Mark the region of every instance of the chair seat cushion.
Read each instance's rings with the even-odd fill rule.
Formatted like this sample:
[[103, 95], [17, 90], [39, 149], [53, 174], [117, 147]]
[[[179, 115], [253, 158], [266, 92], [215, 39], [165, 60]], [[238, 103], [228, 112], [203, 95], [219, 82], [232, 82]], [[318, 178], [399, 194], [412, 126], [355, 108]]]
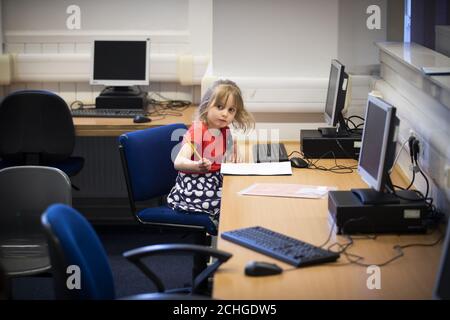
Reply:
[[80, 172], [84, 165], [84, 158], [80, 157], [70, 157], [66, 159], [61, 161], [48, 163], [47, 166], [58, 168], [69, 176], [73, 176]]
[[158, 207], [147, 208], [142, 210], [137, 213], [138, 218], [144, 222], [176, 224], [181, 224], [197, 226], [201, 226], [205, 228], [207, 232], [211, 235], [217, 235], [217, 229], [215, 225], [211, 220], [207, 214], [191, 213], [185, 213], [180, 211], [174, 210], [166, 206], [162, 206]]

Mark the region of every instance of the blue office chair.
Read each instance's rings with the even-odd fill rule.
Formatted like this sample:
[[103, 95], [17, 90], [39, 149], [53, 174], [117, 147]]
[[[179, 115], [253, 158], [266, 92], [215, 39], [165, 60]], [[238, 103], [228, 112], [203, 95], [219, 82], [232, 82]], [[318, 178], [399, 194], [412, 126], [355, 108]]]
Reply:
[[177, 172], [174, 168], [172, 157], [176, 156], [180, 147], [180, 142], [187, 128], [184, 124], [173, 124], [154, 128], [146, 129], [124, 134], [119, 137], [119, 146], [132, 214], [136, 220], [140, 223], [163, 227], [177, 227], [203, 234], [200, 241], [203, 245], [206, 240], [206, 233], [217, 236], [217, 228], [207, 214], [187, 214], [173, 210], [165, 205], [136, 211], [136, 202], [164, 196], [168, 194], [175, 183]]
[[[74, 209], [66, 205], [56, 204], [49, 207], [42, 215], [41, 221], [46, 231], [49, 245], [50, 256], [54, 278], [56, 299], [116, 299], [112, 273], [105, 251], [95, 231], [86, 219]], [[231, 254], [204, 246], [181, 244], [165, 244], [148, 246], [128, 251], [123, 254], [128, 260], [136, 265], [157, 287], [157, 293], [131, 296], [125, 299], [189, 299], [208, 298], [200, 295], [203, 282], [218, 269], [220, 265], [228, 260]], [[216, 258], [216, 262], [203, 271], [198, 277], [194, 279], [192, 288], [185, 288], [166, 291], [162, 282], [144, 263], [142, 259], [153, 255], [178, 252], [199, 254]], [[73, 275], [75, 278], [77, 271], [80, 276], [80, 289], [69, 289], [67, 283], [72, 283], [68, 278]], [[67, 271], [69, 266], [76, 266], [80, 269], [69, 274]], [[180, 295], [185, 292], [189, 295]], [[72, 284], [76, 285], [76, 279]]]
[[12, 166], [29, 165], [38, 165], [54, 167], [60, 169], [70, 177], [76, 175], [84, 166], [84, 158], [71, 156], [75, 143], [75, 131], [70, 111], [65, 101], [60, 97], [52, 92], [41, 90], [22, 90], [10, 94], [3, 99], [0, 104], [0, 169]]
[[[119, 147], [127, 188], [131, 211], [135, 219], [140, 223], [159, 227], [176, 228], [190, 233], [194, 238], [194, 243], [202, 245], [210, 245], [211, 241], [210, 235], [217, 235], [217, 228], [207, 214], [187, 214], [172, 209], [165, 205], [147, 208], [137, 211], [136, 202], [165, 197], [174, 185], [177, 174], [172, 160], [177, 154], [181, 146], [180, 142], [187, 129], [184, 124], [172, 124], [159, 127], [136, 131], [124, 134], [119, 137]], [[195, 256], [193, 273], [194, 277], [206, 267], [207, 261], [202, 257]]]

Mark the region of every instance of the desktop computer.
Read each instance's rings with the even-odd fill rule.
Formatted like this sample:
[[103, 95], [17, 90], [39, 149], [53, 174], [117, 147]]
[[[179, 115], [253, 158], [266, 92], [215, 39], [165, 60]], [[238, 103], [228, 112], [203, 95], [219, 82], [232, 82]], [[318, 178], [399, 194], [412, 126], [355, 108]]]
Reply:
[[328, 87], [324, 114], [325, 120], [330, 127], [320, 128], [317, 130], [301, 130], [300, 137], [300, 144], [303, 154], [308, 158], [350, 158], [357, 159], [359, 155], [361, 136], [359, 132], [353, 132], [347, 128], [342, 112], [344, 108], [347, 90], [348, 76], [345, 72], [345, 66], [336, 60], [332, 60], [331, 65]]
[[329, 193], [328, 204], [329, 212], [337, 225], [337, 234], [374, 233], [423, 233], [427, 230], [426, 223], [425, 224], [428, 209], [425, 202], [416, 193], [412, 193], [408, 191], [397, 191], [398, 195], [403, 198], [407, 198], [412, 200], [399, 199], [397, 203], [383, 204], [366, 204], [362, 203], [356, 194], [350, 191], [333, 191]]
[[365, 119], [365, 124], [358, 166], [358, 171], [363, 180], [372, 188], [368, 189], [353, 189], [349, 191], [330, 191], [328, 202], [329, 213], [333, 218], [337, 226], [338, 233], [350, 234], [355, 233], [413, 232], [425, 232], [427, 228], [426, 224], [428, 205], [421, 195], [411, 190], [395, 191], [388, 173], [393, 165], [395, 154], [396, 136], [399, 121], [396, 115], [396, 108], [378, 98], [369, 96]]
[[301, 130], [300, 135], [300, 147], [302, 152], [306, 158], [349, 158], [358, 159], [361, 146], [361, 135], [357, 133], [350, 133], [346, 136], [336, 137], [328, 137], [324, 136], [317, 130]]
[[146, 108], [147, 104], [147, 93], [140, 90], [136, 86], [149, 84], [149, 51], [150, 44], [149, 39], [143, 39], [141, 40], [95, 40], [92, 47], [92, 55], [91, 76], [90, 83], [93, 85], [103, 85], [107, 86], [96, 99], [96, 108], [101, 109], [131, 109], [142, 110]]
[[137, 109], [144, 110], [147, 106], [147, 92], [143, 92], [136, 95], [107, 95], [103, 94], [99, 95], [96, 99], [96, 108], [109, 109]]

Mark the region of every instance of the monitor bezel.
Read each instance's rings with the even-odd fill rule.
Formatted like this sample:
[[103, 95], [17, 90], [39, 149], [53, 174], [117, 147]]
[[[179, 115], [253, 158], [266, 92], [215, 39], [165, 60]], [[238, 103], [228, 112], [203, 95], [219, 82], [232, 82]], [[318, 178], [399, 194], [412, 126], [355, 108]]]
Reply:
[[[345, 66], [334, 58], [331, 62], [330, 70], [329, 79], [326, 98], [328, 98], [328, 90], [330, 89], [330, 85], [332, 70], [333, 67], [336, 67], [338, 71], [338, 75], [337, 76], [333, 102], [333, 109], [331, 117], [326, 111], [327, 101], [325, 101], [324, 118], [327, 124], [333, 127], [337, 125], [338, 121], [338, 112], [342, 112], [343, 108], [338, 108], [338, 100], [340, 92], [343, 91], [342, 87], [344, 82], [345, 74]], [[344, 102], [345, 104], [345, 97]]]
[[[395, 138], [395, 133], [390, 131], [396, 131], [396, 124], [394, 123], [395, 111], [395, 107], [382, 99], [369, 95], [367, 103], [365, 115], [366, 123], [363, 130], [362, 137], [362, 141], [358, 164], [358, 172], [362, 179], [371, 187], [377, 191], [382, 192], [385, 184], [385, 178], [387, 162], [387, 154], [390, 142], [390, 138]], [[361, 159], [366, 148], [370, 148], [370, 146], [365, 146], [364, 139], [366, 132], [366, 126], [368, 122], [368, 117], [369, 107], [371, 104], [386, 111], [385, 128], [383, 134], [383, 143], [380, 158], [377, 177], [373, 177], [365, 168], [361, 166]]]
[[[90, 85], [98, 85], [113, 86], [122, 87], [138, 85], [149, 85], [149, 80], [150, 50], [150, 38], [138, 39], [97, 39], [93, 40], [91, 45], [90, 78]], [[141, 41], [146, 43], [146, 52], [145, 71], [145, 79], [141, 80], [135, 80], [137, 79], [129, 80], [124, 80], [102, 79], [94, 79], [94, 73], [95, 43], [104, 41], [113, 42], [132, 42]]]

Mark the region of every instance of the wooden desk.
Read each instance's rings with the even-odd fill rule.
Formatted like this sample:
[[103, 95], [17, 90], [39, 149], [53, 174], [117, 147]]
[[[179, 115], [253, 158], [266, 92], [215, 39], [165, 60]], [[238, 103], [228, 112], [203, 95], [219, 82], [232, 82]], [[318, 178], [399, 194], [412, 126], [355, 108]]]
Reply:
[[[403, 257], [381, 268], [381, 290], [368, 290], [366, 283], [369, 276], [365, 268], [357, 265], [338, 265], [348, 262], [342, 254], [338, 262], [296, 269], [289, 265], [234, 244], [218, 237], [218, 248], [233, 253], [233, 257], [215, 274], [213, 297], [221, 299], [431, 299], [442, 246], [405, 248]], [[354, 187], [367, 187], [356, 171], [351, 174], [339, 174], [307, 169], [293, 169], [293, 175], [280, 177], [228, 176], [224, 177], [223, 194], [219, 233], [238, 228], [260, 225], [316, 245], [321, 245], [328, 237], [332, 223], [329, 218], [327, 200], [240, 196], [236, 193], [255, 182], [273, 182], [336, 186], [340, 190], [347, 190]], [[388, 235], [378, 236], [376, 240], [357, 239], [349, 252], [366, 257], [362, 262], [370, 264], [379, 264], [395, 256], [396, 252], [392, 247], [397, 244], [420, 243], [429, 243], [438, 238], [438, 232], [430, 235]], [[286, 270], [280, 275], [264, 277], [248, 277], [244, 275], [244, 266], [251, 260], [274, 262]], [[346, 243], [347, 239], [334, 233], [330, 243], [336, 242]], [[395, 172], [392, 180], [401, 184], [402, 178]], [[354, 160], [338, 160], [339, 163], [356, 164]], [[330, 167], [333, 160], [326, 160], [320, 163]], [[295, 148], [295, 144], [287, 144], [288, 151]]]
[[182, 112], [182, 116], [178, 117], [176, 116], [167, 116], [163, 119], [159, 116], [151, 117], [153, 121], [146, 123], [133, 123], [133, 119], [129, 118], [93, 118], [75, 117], [73, 118], [76, 134], [78, 136], [118, 136], [124, 133], [137, 130], [142, 129], [175, 123], [183, 123], [190, 127], [193, 120], [195, 112], [197, 108], [196, 106], [191, 106]]

